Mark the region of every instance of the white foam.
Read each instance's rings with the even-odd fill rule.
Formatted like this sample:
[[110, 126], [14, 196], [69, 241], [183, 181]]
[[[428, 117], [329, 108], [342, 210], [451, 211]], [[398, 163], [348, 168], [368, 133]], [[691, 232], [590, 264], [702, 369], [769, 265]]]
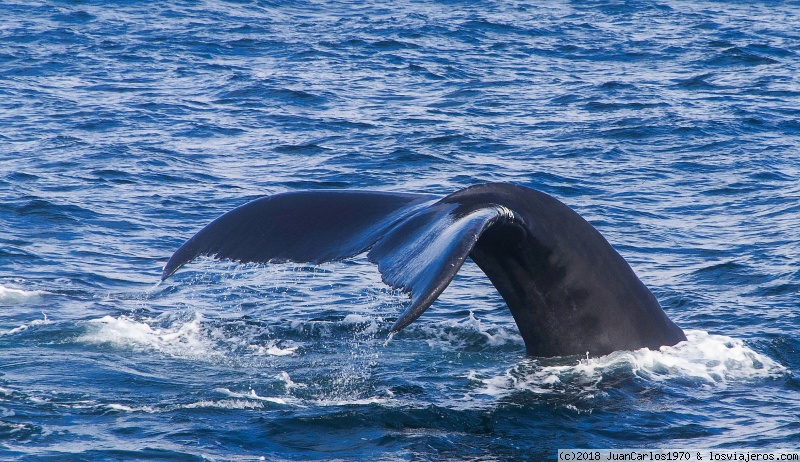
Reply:
[[41, 296], [49, 292], [38, 290], [28, 291], [19, 289], [9, 288], [0, 285], [0, 306], [17, 305], [21, 304], [36, 303], [41, 301]]
[[245, 410], [264, 409], [265, 403], [260, 401], [249, 399], [237, 399], [225, 398], [220, 400], [206, 399], [179, 405], [155, 406], [144, 406], [136, 407], [120, 404], [107, 404], [102, 406], [103, 409], [119, 412], [133, 412], [154, 413], [173, 412], [177, 410], [184, 409], [212, 408], [223, 409]]
[[200, 312], [183, 312], [181, 313], [166, 313], [156, 317], [135, 318], [127, 315], [105, 316], [87, 321], [84, 333], [75, 340], [80, 343], [105, 345], [136, 350], [156, 351], [170, 356], [205, 361], [233, 360], [237, 361], [249, 355], [251, 360], [255, 357], [289, 357], [296, 354], [301, 344], [292, 340], [274, 339], [266, 341], [255, 341], [252, 335], [264, 333], [259, 328], [258, 332], [221, 327], [219, 320], [205, 318]]
[[341, 324], [355, 326], [363, 326], [363, 330], [359, 334], [373, 334], [377, 333], [380, 327], [380, 319], [374, 316], [368, 316], [360, 314], [347, 314]]
[[247, 410], [260, 409], [264, 408], [264, 404], [260, 402], [251, 400], [224, 399], [222, 400], [203, 400], [185, 405], [180, 407], [185, 409], [206, 408], [214, 408], [238, 410]]
[[367, 397], [369, 398], [353, 399], [337, 399], [317, 400], [313, 401], [316, 405], [324, 407], [332, 407], [345, 406], [362, 405], [379, 404], [386, 405], [390, 402], [388, 398], [374, 397]]
[[285, 389], [289, 392], [292, 388], [304, 388], [307, 386], [304, 384], [299, 384], [294, 382], [286, 371], [282, 371], [275, 377], [284, 382]]
[[138, 409], [125, 405], [112, 403], [105, 406], [111, 410], [125, 412], [133, 412], [137, 410]]
[[152, 413], [173, 412], [180, 409], [214, 408], [221, 409], [248, 410], [262, 409], [271, 404], [275, 404], [283, 406], [298, 406], [303, 407], [298, 399], [290, 397], [273, 397], [259, 396], [253, 389], [246, 393], [240, 393], [234, 392], [226, 388], [220, 388], [213, 390], [226, 396], [220, 399], [203, 399], [187, 403], [159, 406], [132, 406], [114, 403], [101, 405], [103, 409], [119, 412], [137, 412]]
[[[657, 351], [643, 349], [628, 354], [626, 360], [634, 367], [634, 371], [652, 380], [663, 380], [672, 377], [692, 378], [709, 383], [719, 383], [781, 376], [787, 373], [787, 369], [770, 358], [757, 352], [746, 346], [742, 340], [720, 335], [716, 335], [701, 331], [686, 331], [687, 341], [671, 347], [663, 347]], [[619, 356], [627, 355], [622, 351]]]
[[389, 404], [390, 400], [384, 397], [378, 397], [354, 398], [350, 399], [341, 397], [305, 400], [291, 396], [291, 391], [296, 388], [306, 388], [306, 384], [299, 384], [292, 381], [288, 373], [282, 372], [275, 377], [285, 383], [286, 394], [281, 396], [262, 396], [257, 394], [255, 390], [251, 389], [247, 392], [235, 392], [225, 388], [219, 388], [214, 390], [231, 398], [242, 401], [252, 400], [261, 402], [300, 407], [305, 407], [310, 404], [316, 406], [331, 407], [357, 405], [380, 404]]
[[492, 346], [499, 346], [504, 345], [509, 342], [517, 342], [521, 340], [521, 337], [515, 332], [510, 332], [502, 328], [487, 328], [483, 326], [480, 320], [475, 317], [473, 312], [471, 310], [469, 317], [458, 325], [462, 327], [467, 327], [476, 332], [479, 333], [487, 339], [487, 343]]
[[426, 332], [427, 342], [431, 348], [442, 348], [456, 350], [465, 348], [470, 342], [474, 342], [476, 338], [473, 334], [483, 337], [486, 345], [494, 347], [505, 345], [509, 343], [516, 344], [522, 344], [522, 339], [517, 331], [491, 325], [486, 326], [471, 312], [467, 318], [460, 320], [447, 320], [435, 323], [416, 324], [413, 328]]
[[235, 392], [225, 388], [214, 389], [215, 391], [225, 394], [232, 398], [236, 398], [240, 400], [253, 400], [259, 402], [267, 402], [275, 404], [286, 405], [302, 406], [301, 402], [299, 399], [288, 396], [280, 397], [261, 396], [257, 394], [255, 390], [251, 389], [246, 393]]
[[467, 378], [482, 384], [476, 393], [501, 397], [517, 391], [525, 391], [537, 393], [559, 393], [569, 390], [578, 391], [586, 397], [597, 391], [597, 386], [608, 376], [620, 373], [636, 376], [651, 382], [684, 381], [714, 386], [725, 385], [731, 382], [780, 377], [787, 373], [787, 369], [768, 357], [756, 352], [744, 344], [741, 340], [700, 331], [686, 331], [687, 341], [655, 351], [644, 349], [633, 351], [619, 351], [602, 357], [582, 359], [575, 364], [544, 366], [537, 360], [527, 360], [498, 375], [472, 371]]
[[[252, 344], [247, 347], [256, 355], [262, 356], [266, 355], [273, 356], [286, 356], [294, 354], [298, 347], [294, 342], [288, 341], [283, 342], [273, 341], [265, 346]], [[283, 343], [283, 347], [278, 345]]]
[[212, 390], [225, 396], [219, 399], [203, 399], [189, 403], [161, 406], [143, 406], [137, 407], [115, 403], [101, 405], [106, 409], [119, 412], [138, 412], [151, 413], [170, 412], [180, 409], [210, 408], [244, 410], [252, 410], [263, 409], [273, 405], [298, 407], [303, 408], [310, 404], [316, 406], [330, 407], [377, 404], [390, 404], [390, 399], [378, 397], [371, 397], [356, 399], [322, 399], [306, 401], [289, 395], [281, 396], [261, 396], [253, 388], [245, 392], [238, 392], [225, 388], [217, 388]]
[[51, 322], [47, 317], [47, 315], [42, 311], [43, 319], [35, 320], [29, 323], [21, 325], [8, 331], [4, 332], [0, 332], [0, 336], [11, 335], [28, 330], [29, 328], [41, 325], [50, 324]]
[[197, 356], [204, 357], [213, 353], [208, 341], [201, 334], [202, 314], [196, 313], [193, 319], [187, 322], [179, 322], [175, 325], [164, 328], [155, 328], [144, 321], [138, 321], [124, 315], [117, 317], [107, 316], [89, 321], [89, 326], [86, 333], [77, 339], [80, 342], [96, 344], [110, 344], [122, 347], [131, 347], [156, 350], [174, 356]]

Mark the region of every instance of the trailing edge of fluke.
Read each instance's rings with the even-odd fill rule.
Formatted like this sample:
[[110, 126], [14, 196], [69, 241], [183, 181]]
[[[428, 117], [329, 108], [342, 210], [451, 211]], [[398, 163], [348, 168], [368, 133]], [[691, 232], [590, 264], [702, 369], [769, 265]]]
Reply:
[[257, 199], [220, 216], [189, 239], [172, 256], [163, 269], [162, 280], [171, 276], [183, 265], [202, 255], [242, 262], [270, 263], [295, 262], [316, 264], [348, 258], [367, 251], [369, 261], [376, 263], [385, 283], [410, 294], [411, 304], [391, 328], [398, 332], [419, 317], [448, 285], [469, 256], [485, 273], [507, 303], [525, 343], [527, 353], [532, 356], [603, 355], [618, 350], [653, 349], [687, 340], [683, 332], [666, 316], [657, 301], [626, 262], [594, 227], [563, 203], [544, 193], [518, 185], [491, 183], [469, 187], [442, 198], [430, 195], [367, 191], [331, 190], [289, 192]]

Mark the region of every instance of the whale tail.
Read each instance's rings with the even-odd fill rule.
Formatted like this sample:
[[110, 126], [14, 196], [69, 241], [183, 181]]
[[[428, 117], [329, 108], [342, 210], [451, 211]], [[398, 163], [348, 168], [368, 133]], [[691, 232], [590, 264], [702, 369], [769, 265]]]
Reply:
[[422, 195], [353, 191], [302, 191], [274, 195], [254, 200], [224, 214], [206, 226], [182, 245], [172, 256], [163, 269], [162, 280], [174, 274], [178, 269], [198, 256], [208, 256], [242, 262], [265, 263], [298, 262], [319, 264], [323, 262], [347, 258], [360, 253], [371, 247], [394, 221], [434, 198]]
[[502, 216], [495, 207], [481, 208], [465, 213], [457, 211], [459, 205], [440, 202], [428, 195], [351, 191], [302, 191], [275, 195], [254, 200], [223, 215], [205, 227], [181, 246], [173, 255], [163, 269], [162, 280], [167, 279], [185, 264], [201, 255], [247, 263], [274, 263], [289, 262], [317, 264], [352, 257], [369, 249], [368, 260], [377, 264], [384, 282], [411, 295], [411, 305], [392, 327], [394, 331], [400, 330], [421, 315], [447, 286], [466, 259], [484, 229]]
[[397, 332], [416, 320], [446, 288], [467, 258], [471, 257], [487, 275], [508, 304], [530, 355], [604, 354], [620, 349], [655, 348], [685, 340], [683, 332], [668, 319], [649, 290], [642, 284], [624, 260], [593, 227], [565, 205], [546, 194], [523, 187], [504, 184], [487, 184], [464, 189], [439, 200], [431, 195], [360, 191], [306, 191], [285, 193], [257, 199], [220, 216], [188, 240], [172, 256], [163, 269], [162, 280], [171, 276], [183, 265], [202, 255], [242, 262], [269, 263], [292, 262], [317, 264], [347, 258], [368, 251], [368, 259], [377, 265], [385, 283], [410, 294], [411, 304], [391, 328]]

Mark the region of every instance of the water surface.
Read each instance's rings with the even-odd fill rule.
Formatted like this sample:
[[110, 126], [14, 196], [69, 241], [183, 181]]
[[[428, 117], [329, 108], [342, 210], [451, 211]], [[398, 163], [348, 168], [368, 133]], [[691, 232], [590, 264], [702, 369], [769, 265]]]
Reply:
[[[796, 449], [800, 444], [800, 301], [800, 83], [800, 8], [793, 2], [428, 2], [184, 2], [10, 2], [0, 4], [0, 360], [0, 453], [5, 460], [553, 460], [558, 448], [725, 448]], [[177, 246], [218, 215], [261, 195], [311, 188], [369, 189], [444, 194], [486, 181], [512, 182], [548, 192], [568, 204], [594, 224], [628, 261], [690, 340], [658, 351], [618, 352], [605, 357], [529, 358], [503, 301], [477, 267], [469, 261], [438, 301], [413, 325], [390, 339], [388, 329], [409, 302], [403, 294], [384, 287], [377, 271], [363, 256], [318, 267], [241, 265], [200, 259], [160, 285], [160, 269]]]

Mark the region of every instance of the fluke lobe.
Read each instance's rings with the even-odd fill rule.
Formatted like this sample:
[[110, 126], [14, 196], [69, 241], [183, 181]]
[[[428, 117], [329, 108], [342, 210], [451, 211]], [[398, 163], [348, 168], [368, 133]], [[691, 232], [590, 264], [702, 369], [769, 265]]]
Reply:
[[484, 271], [507, 303], [525, 343], [529, 356], [603, 355], [618, 350], [653, 349], [687, 340], [683, 332], [665, 315], [658, 302], [625, 261], [595, 228], [563, 203], [544, 193], [518, 185], [491, 183], [469, 187], [442, 198], [430, 195], [367, 191], [330, 190], [290, 192], [257, 199], [220, 216], [183, 244], [172, 256], [163, 269], [162, 281], [170, 276], [183, 265], [202, 255], [243, 262], [271, 263], [288, 262], [319, 263], [351, 257], [368, 250], [368, 259], [377, 264], [384, 282], [410, 294], [411, 304], [391, 328], [398, 332], [419, 317], [446, 288], [468, 256]]

